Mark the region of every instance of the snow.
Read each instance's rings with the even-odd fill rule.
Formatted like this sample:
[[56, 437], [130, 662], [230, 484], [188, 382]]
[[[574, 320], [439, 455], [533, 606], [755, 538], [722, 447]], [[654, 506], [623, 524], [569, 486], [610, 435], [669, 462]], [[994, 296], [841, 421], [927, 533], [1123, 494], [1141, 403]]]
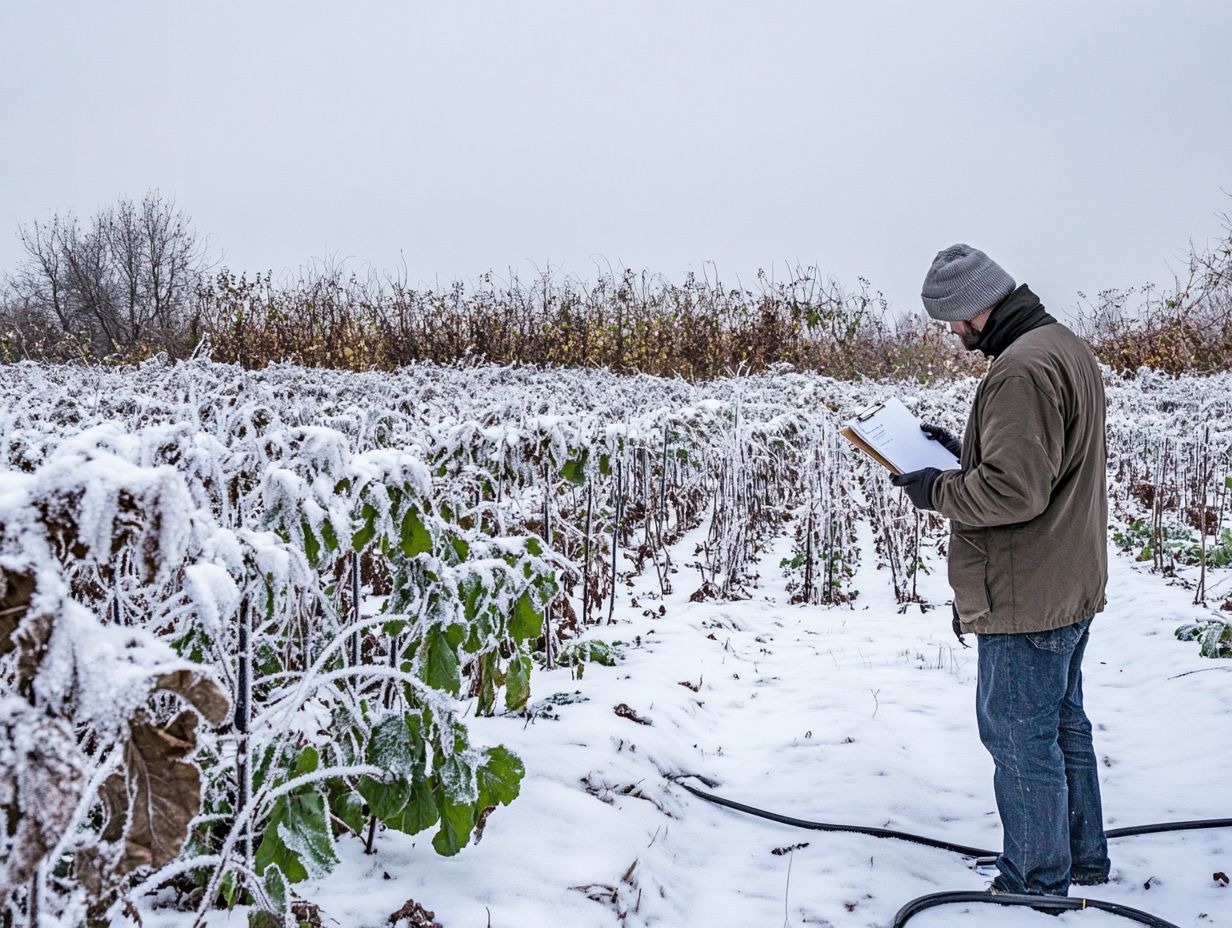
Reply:
[[[582, 690], [587, 701], [554, 706], [558, 720], [509, 717], [467, 720], [478, 746], [501, 743], [518, 753], [528, 769], [519, 799], [490, 818], [481, 842], [453, 858], [438, 857], [424, 836], [381, 832], [373, 857], [354, 839], [339, 840], [340, 866], [326, 878], [297, 887], [322, 907], [326, 924], [378, 926], [409, 897], [426, 905], [446, 928], [489, 923], [503, 928], [786, 925], [883, 928], [906, 900], [937, 891], [983, 889], [988, 879], [955, 854], [890, 840], [798, 830], [711, 805], [674, 786], [665, 775], [692, 772], [718, 780], [718, 794], [801, 818], [888, 828], [991, 849], [1000, 846], [990, 760], [979, 742], [974, 717], [975, 650], [963, 650], [949, 630], [948, 608], [900, 609], [866, 557], [854, 581], [862, 593], [850, 607], [791, 606], [776, 564], [791, 548], [780, 536], [759, 559], [761, 581], [753, 599], [737, 603], [690, 603], [684, 565], [660, 619], [642, 614], [659, 606], [654, 575], [638, 578], [613, 625], [592, 629], [588, 637], [625, 642], [625, 659], [612, 668], [589, 664], [581, 681], [564, 669], [534, 673], [532, 699]], [[1085, 666], [1087, 707], [1095, 725], [1107, 827], [1228, 816], [1226, 777], [1232, 750], [1232, 711], [1226, 698], [1232, 666], [1205, 660], [1172, 632], [1195, 613], [1190, 592], [1167, 583], [1110, 549], [1109, 605], [1095, 620]], [[1213, 881], [1212, 873], [1232, 869], [1232, 833], [1212, 830], [1119, 839], [1112, 841], [1113, 883], [1090, 890], [1090, 897], [1135, 906], [1181, 925], [1232, 925], [1232, 890]], [[912, 928], [967, 925], [1034, 926], [1046, 915], [988, 906], [947, 906], [915, 916]], [[924, 599], [943, 604], [948, 598], [941, 560], [928, 551], [931, 572], [920, 579]], [[1123, 919], [1092, 911], [1063, 914], [1055, 924], [1124, 925]], [[185, 916], [154, 910], [143, 915], [149, 928], [180, 928]], [[703, 533], [693, 532], [674, 551], [683, 566]], [[639, 725], [611, 711], [622, 702], [653, 723]], [[242, 925], [239, 913], [214, 912], [208, 925]]]
[[186, 591], [195, 608], [204, 630], [213, 638], [222, 638], [226, 625], [238, 611], [241, 595], [237, 585], [226, 568], [216, 563], [203, 562], [187, 566], [184, 571], [184, 583]]

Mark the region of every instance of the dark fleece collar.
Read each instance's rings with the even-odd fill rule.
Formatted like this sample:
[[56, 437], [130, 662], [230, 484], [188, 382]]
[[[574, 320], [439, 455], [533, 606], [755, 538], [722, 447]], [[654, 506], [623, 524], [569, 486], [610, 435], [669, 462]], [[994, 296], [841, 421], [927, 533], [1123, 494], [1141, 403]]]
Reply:
[[1015, 289], [994, 307], [982, 330], [976, 348], [991, 359], [1000, 355], [1020, 336], [1031, 330], [1058, 321], [1047, 313], [1039, 299], [1024, 283]]

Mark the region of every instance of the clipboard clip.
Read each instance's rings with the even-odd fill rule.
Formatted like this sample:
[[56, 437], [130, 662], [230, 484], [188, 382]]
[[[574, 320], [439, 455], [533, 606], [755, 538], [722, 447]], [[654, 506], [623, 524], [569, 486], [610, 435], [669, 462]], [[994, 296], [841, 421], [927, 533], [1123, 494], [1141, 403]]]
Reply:
[[877, 402], [861, 413], [855, 416], [855, 421], [865, 421], [873, 416], [884, 407], [884, 402]]

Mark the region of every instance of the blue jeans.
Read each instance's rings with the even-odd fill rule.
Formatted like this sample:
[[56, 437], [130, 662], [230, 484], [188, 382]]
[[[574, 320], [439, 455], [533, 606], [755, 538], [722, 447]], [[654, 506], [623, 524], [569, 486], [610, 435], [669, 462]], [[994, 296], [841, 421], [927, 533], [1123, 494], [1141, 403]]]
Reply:
[[978, 635], [977, 717], [981, 740], [995, 761], [994, 793], [1004, 832], [1004, 850], [997, 860], [997, 887], [1005, 892], [1066, 895], [1072, 878], [1098, 881], [1108, 876], [1109, 862], [1103, 827], [1097, 763], [1091, 736], [1091, 725], [1083, 709], [1081, 663], [1089, 635], [1089, 620], [1041, 633]]

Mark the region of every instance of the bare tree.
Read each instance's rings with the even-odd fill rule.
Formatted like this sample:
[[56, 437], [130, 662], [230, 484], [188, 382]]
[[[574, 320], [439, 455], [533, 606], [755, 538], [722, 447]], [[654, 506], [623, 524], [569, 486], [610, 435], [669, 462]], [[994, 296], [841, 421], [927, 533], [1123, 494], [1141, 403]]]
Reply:
[[204, 245], [187, 216], [155, 189], [136, 202], [124, 196], [83, 225], [71, 212], [19, 228], [19, 235], [28, 259], [7, 282], [15, 300], [28, 313], [42, 314], [46, 323], [54, 322], [68, 339], [89, 345], [95, 357], [129, 352], [137, 348], [169, 347], [183, 331], [195, 287], [205, 268]]
[[22, 227], [19, 231], [19, 236], [28, 256], [27, 261], [10, 283], [18, 295], [36, 307], [40, 306], [51, 311], [66, 330], [71, 326], [68, 307], [62, 253], [58, 243], [61, 239], [61, 218], [56, 214], [49, 223], [34, 222], [28, 227]]

